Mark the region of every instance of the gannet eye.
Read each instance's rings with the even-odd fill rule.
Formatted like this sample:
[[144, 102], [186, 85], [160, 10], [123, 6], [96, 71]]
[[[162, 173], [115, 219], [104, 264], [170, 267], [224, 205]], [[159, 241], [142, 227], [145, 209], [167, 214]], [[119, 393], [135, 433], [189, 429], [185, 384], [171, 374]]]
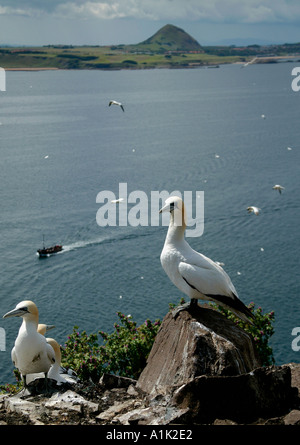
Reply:
[[175, 207], [175, 203], [173, 202], [171, 202], [170, 205], [170, 214], [173, 210], [174, 212]]

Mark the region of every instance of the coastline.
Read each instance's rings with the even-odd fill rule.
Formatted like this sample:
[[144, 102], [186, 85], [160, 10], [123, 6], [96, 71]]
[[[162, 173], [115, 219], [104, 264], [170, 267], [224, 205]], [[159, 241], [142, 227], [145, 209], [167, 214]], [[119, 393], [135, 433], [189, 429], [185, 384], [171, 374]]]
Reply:
[[[219, 66], [231, 64], [235, 65], [244, 65], [246, 61], [237, 61], [231, 62], [224, 60], [223, 62], [213, 63], [195, 63], [185, 64], [179, 65], [159, 64], [151, 66], [141, 66], [143, 65], [120, 67], [119, 65], [115, 67], [114, 66], [104, 67], [94, 66], [96, 67], [87, 67], [77, 68], [73, 67], [69, 68], [65, 67], [61, 68], [57, 67], [6, 67], [8, 68], [2, 67], [6, 71], [22, 71], [31, 72], [46, 71], [69, 70], [103, 70], [107, 71], [124, 70], [167, 69], [192, 69], [199, 68], [203, 69], [208, 68], [219, 68]], [[267, 64], [272, 62], [276, 63], [281, 60], [291, 61], [295, 62], [299, 60], [290, 60], [300, 58], [300, 54], [291, 54], [293, 55], [279, 56], [273, 56], [259, 57], [256, 62], [253, 63], [253, 65], [258, 64]]]

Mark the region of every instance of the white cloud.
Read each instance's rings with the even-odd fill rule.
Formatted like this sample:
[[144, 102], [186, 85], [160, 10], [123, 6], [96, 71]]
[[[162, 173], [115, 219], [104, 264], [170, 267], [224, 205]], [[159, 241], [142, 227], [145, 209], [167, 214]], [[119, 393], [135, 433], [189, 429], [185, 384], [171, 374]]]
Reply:
[[128, 17], [129, 18], [172, 21], [173, 20], [201, 20], [213, 22], [236, 23], [252, 23], [294, 21], [300, 18], [300, 0], [183, 0], [104, 0], [100, 1], [94, 0], [85, 1], [81, 0], [71, 0], [59, 4], [56, 9], [56, 13], [84, 17], [94, 17], [104, 19], [111, 19]]
[[0, 15], [22, 15], [35, 16], [43, 14], [52, 14], [66, 18], [96, 18], [101, 19], [132, 18], [164, 21], [168, 23], [178, 20], [199, 21], [215, 23], [272, 23], [295, 22], [300, 19], [300, 0], [101, 0], [30, 0], [0, 0], [3, 6], [0, 6]]

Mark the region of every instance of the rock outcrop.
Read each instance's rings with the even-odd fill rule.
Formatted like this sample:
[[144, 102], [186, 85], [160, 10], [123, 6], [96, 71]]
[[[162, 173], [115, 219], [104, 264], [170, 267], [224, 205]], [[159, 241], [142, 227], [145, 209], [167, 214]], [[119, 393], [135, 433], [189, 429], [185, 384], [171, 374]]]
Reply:
[[170, 311], [165, 317], [157, 335], [145, 368], [138, 379], [138, 387], [147, 393], [152, 395], [165, 393], [169, 387], [181, 385], [196, 377], [204, 375], [215, 376], [232, 376], [247, 373], [261, 365], [254, 346], [251, 336], [232, 322], [213, 309], [199, 306], [192, 309], [181, 311], [175, 317]]

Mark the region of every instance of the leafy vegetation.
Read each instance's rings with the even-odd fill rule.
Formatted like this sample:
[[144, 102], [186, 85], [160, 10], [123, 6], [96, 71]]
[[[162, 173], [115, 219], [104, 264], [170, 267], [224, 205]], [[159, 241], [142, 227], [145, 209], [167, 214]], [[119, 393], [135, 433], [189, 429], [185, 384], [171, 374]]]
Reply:
[[138, 327], [136, 322], [132, 321], [131, 316], [126, 316], [118, 311], [119, 323], [114, 324], [115, 329], [111, 334], [100, 331], [98, 333], [103, 340], [103, 344], [99, 345], [99, 336], [96, 334], [88, 334], [84, 331], [80, 333], [77, 326], [75, 326], [64, 347], [62, 347], [62, 362], [63, 366], [72, 368], [78, 375], [80, 379], [87, 380], [90, 378], [94, 381], [98, 381], [101, 375], [105, 372], [128, 377], [137, 378], [145, 366], [147, 358], [149, 354], [161, 322], [157, 320], [153, 323], [148, 319]]

